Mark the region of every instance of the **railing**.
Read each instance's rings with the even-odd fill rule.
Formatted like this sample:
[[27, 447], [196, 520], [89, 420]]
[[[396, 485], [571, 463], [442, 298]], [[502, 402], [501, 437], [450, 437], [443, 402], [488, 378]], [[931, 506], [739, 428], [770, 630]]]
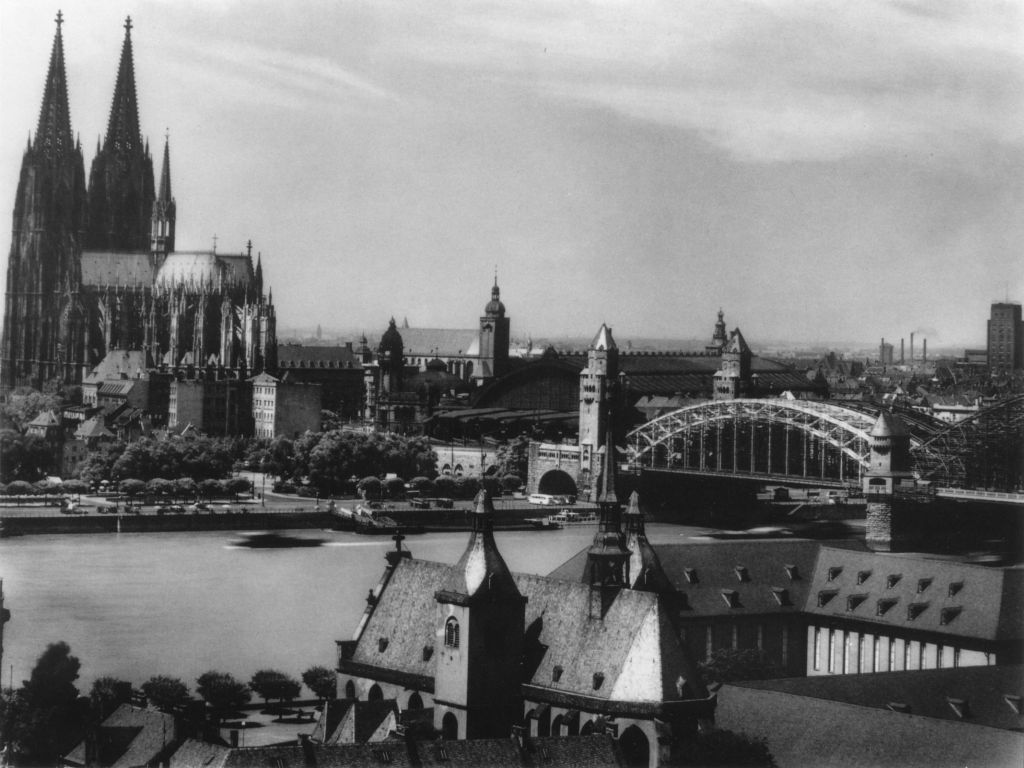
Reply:
[[936, 495], [949, 498], [980, 499], [987, 499], [1009, 503], [1020, 504], [1024, 504], [1024, 493], [991, 491], [954, 488], [940, 488], [936, 490]]

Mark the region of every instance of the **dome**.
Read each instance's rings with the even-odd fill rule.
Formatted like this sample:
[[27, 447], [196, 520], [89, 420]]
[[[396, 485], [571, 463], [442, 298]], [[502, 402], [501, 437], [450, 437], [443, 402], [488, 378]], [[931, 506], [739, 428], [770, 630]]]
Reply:
[[506, 309], [504, 305], [500, 300], [500, 290], [496, 282], [495, 283], [492, 289], [491, 300], [485, 307], [485, 314], [491, 316], [504, 316]]
[[432, 371], [447, 372], [447, 366], [444, 361], [435, 356], [434, 358], [427, 362], [425, 367], [427, 371]]
[[382, 351], [396, 351], [400, 352], [403, 348], [403, 341], [398, 331], [393, 316], [389, 322], [389, 326], [381, 338], [379, 349]]

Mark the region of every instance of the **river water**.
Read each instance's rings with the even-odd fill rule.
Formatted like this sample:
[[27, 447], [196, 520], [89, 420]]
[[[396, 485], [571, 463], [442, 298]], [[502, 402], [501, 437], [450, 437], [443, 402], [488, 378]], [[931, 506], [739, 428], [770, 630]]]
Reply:
[[[296, 536], [327, 538], [327, 544], [316, 548], [248, 549], [231, 546], [239, 532], [25, 536], [0, 540], [0, 575], [11, 619], [4, 629], [3, 686], [24, 681], [47, 644], [64, 639], [82, 663], [78, 687], [86, 694], [94, 679], [108, 674], [139, 685], [155, 674], [182, 678], [192, 689], [199, 674], [214, 668], [246, 681], [257, 669], [279, 669], [297, 677], [312, 664], [334, 667], [336, 639], [349, 639], [365, 606], [365, 597], [383, 572], [385, 551], [395, 546], [390, 539], [327, 531], [301, 531]], [[555, 532], [496, 532], [497, 544], [512, 571], [546, 574], [588, 545], [595, 528], [578, 527]], [[416, 558], [454, 563], [465, 548], [469, 533], [453, 532], [408, 537], [405, 542]], [[678, 541], [682, 528], [649, 525], [651, 540]]]

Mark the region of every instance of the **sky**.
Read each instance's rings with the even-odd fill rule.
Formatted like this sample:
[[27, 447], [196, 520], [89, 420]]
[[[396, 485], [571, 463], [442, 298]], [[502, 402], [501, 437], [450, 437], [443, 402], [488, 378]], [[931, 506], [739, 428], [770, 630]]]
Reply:
[[[719, 307], [753, 347], [769, 339], [799, 342], [896, 340], [915, 332], [933, 347], [982, 345], [991, 301], [1024, 301], [1024, 5], [1018, 2], [788, 2], [599, 2], [535, 0], [480, 2], [193, 0], [62, 0], [51, 8], [32, 0], [1, 0], [0, 13], [0, 211], [12, 212], [22, 153], [36, 125], [58, 7], [61, 11], [73, 130], [82, 137], [87, 173], [108, 116], [127, 14], [131, 17], [141, 124], [158, 166], [165, 134], [169, 135], [179, 248], [240, 252], [251, 238], [273, 292], [280, 327], [350, 328], [380, 334], [392, 315], [417, 327], [476, 327], [496, 272], [515, 336], [591, 335], [604, 321], [618, 337], [710, 338]], [[3, 269], [10, 235], [0, 247]]]

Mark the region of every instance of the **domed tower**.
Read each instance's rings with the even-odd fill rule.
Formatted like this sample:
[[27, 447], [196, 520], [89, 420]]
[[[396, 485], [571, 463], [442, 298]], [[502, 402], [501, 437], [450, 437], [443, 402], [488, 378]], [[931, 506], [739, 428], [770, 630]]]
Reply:
[[526, 601], [496, 546], [493, 534], [494, 509], [489, 494], [482, 489], [475, 499], [475, 510], [471, 513], [472, 531], [468, 546], [435, 595], [436, 605], [434, 727], [448, 739], [469, 739], [508, 736], [511, 725], [522, 719], [521, 683]]
[[378, 358], [381, 371], [381, 378], [380, 385], [383, 393], [396, 393], [401, 390], [404, 362], [404, 346], [402, 338], [397, 328], [395, 318], [391, 317], [388, 328], [382, 336], [378, 350]]
[[911, 489], [915, 486], [910, 455], [910, 434], [900, 420], [887, 410], [882, 410], [870, 433], [871, 444], [870, 465], [863, 478], [863, 488], [867, 502], [866, 521], [866, 542], [869, 548], [878, 551], [891, 551], [906, 543], [912, 533], [907, 528], [909, 521], [901, 508], [902, 503], [898, 497], [901, 489]]
[[473, 378], [482, 384], [507, 373], [510, 341], [510, 321], [506, 314], [506, 309], [500, 298], [500, 290], [496, 275], [490, 298], [480, 319], [479, 340], [479, 365], [474, 369]]
[[728, 339], [723, 309], [718, 309], [717, 321], [715, 324], [711, 343], [705, 347], [705, 351], [710, 354], [720, 354], [727, 344]]

